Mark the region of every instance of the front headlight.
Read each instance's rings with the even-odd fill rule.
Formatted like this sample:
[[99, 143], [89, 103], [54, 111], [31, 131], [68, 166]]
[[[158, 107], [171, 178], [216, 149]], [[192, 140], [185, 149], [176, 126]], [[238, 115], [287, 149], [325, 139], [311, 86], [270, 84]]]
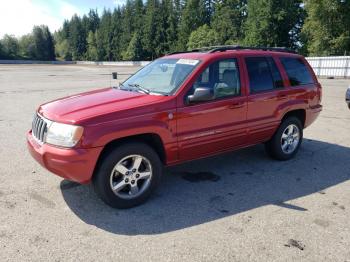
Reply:
[[83, 127], [79, 126], [64, 124], [55, 122], [51, 122], [48, 126], [48, 128], [45, 141], [46, 143], [58, 146], [67, 147], [73, 147], [78, 143], [81, 138], [83, 134]]

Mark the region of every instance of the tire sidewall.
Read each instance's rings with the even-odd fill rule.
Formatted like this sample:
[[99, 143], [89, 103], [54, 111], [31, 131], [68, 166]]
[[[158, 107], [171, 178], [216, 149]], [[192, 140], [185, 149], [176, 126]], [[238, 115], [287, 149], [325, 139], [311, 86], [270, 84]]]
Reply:
[[[298, 118], [294, 117], [289, 117], [282, 122], [271, 141], [270, 142], [270, 149], [273, 156], [274, 157], [280, 160], [288, 160], [294, 157], [297, 153], [301, 145], [303, 138], [303, 130], [301, 122]], [[299, 141], [297, 146], [293, 152], [288, 154], [288, 153], [283, 152], [281, 145], [281, 138], [283, 133], [288, 126], [293, 124], [296, 125], [299, 130]]]
[[[107, 154], [107, 155], [102, 161], [94, 177], [93, 182], [95, 190], [102, 200], [112, 207], [121, 208], [127, 208], [139, 205], [146, 201], [147, 199], [156, 188], [161, 180], [162, 168], [162, 164], [156, 152], [149, 146], [145, 144], [141, 143], [130, 143], [119, 146]], [[110, 183], [110, 179], [111, 173], [116, 164], [123, 158], [129, 155], [139, 155], [143, 156], [149, 160], [151, 164], [152, 168], [152, 176], [149, 187], [140, 195], [138, 197], [131, 199], [125, 199], [121, 198], [114, 193], [111, 188]]]

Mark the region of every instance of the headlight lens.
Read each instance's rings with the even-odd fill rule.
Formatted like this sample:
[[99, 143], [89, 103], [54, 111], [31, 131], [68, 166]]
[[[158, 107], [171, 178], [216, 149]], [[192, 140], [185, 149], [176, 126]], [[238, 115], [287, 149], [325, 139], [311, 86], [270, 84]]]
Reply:
[[54, 122], [52, 122], [48, 127], [46, 138], [45, 142], [53, 145], [65, 147], [73, 147], [78, 143], [81, 138], [83, 134], [83, 128], [84, 127], [65, 124]]

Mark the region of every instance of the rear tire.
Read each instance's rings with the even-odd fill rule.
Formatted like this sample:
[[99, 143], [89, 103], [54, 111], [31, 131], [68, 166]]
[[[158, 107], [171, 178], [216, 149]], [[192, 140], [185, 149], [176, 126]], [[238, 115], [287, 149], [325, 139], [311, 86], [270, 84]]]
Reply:
[[301, 121], [296, 117], [289, 117], [284, 119], [277, 130], [272, 138], [265, 145], [266, 152], [273, 158], [279, 160], [283, 161], [291, 159], [295, 156], [299, 149], [302, 142], [303, 136], [303, 127]]
[[141, 204], [145, 202], [156, 188], [160, 181], [162, 173], [162, 164], [158, 155], [151, 147], [143, 143], [126, 143], [110, 151], [100, 164], [94, 176], [93, 185], [96, 192], [104, 202], [114, 208], [130, 208]]

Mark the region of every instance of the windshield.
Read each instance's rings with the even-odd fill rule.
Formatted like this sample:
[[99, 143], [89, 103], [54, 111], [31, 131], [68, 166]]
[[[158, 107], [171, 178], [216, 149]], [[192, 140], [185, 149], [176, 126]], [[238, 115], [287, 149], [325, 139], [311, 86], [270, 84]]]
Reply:
[[129, 78], [121, 86], [126, 88], [133, 87], [137, 87], [142, 90], [142, 89], [147, 91], [150, 93], [156, 93], [160, 94], [167, 95], [174, 93], [181, 85], [188, 76], [194, 69], [198, 64], [200, 60], [184, 59], [158, 59], [144, 67]]

